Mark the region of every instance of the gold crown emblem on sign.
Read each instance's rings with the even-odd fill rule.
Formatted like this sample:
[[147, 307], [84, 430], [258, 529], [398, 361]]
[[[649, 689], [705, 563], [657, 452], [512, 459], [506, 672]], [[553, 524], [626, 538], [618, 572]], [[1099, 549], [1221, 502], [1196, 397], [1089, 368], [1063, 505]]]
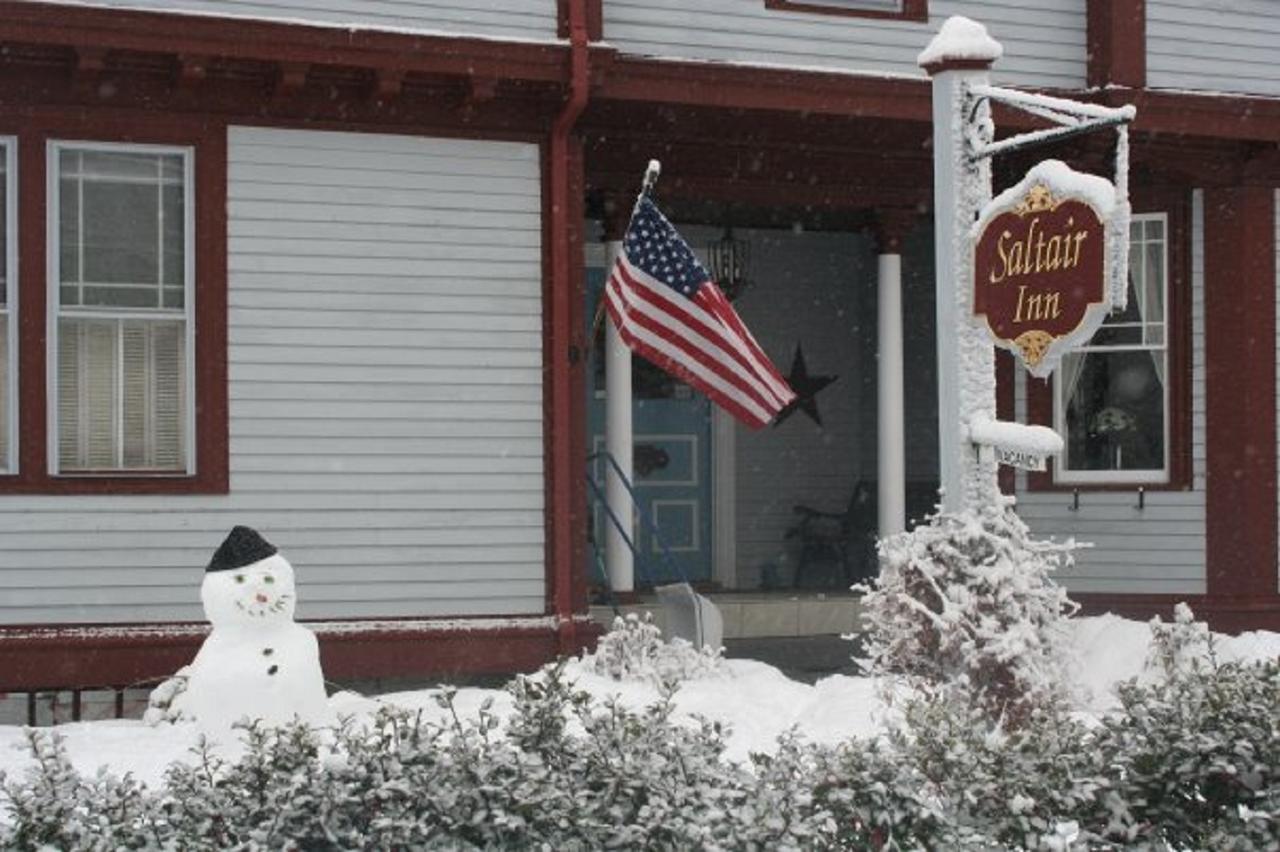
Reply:
[[1014, 212], [1020, 216], [1030, 213], [1047, 211], [1055, 208], [1059, 202], [1048, 187], [1042, 184], [1036, 184], [1029, 189], [1020, 203], [1014, 208]]

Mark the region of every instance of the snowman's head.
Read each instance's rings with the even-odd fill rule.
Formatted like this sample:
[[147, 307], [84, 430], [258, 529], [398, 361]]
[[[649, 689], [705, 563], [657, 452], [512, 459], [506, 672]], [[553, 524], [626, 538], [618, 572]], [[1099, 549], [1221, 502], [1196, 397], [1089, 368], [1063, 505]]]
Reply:
[[202, 585], [201, 596], [206, 617], [213, 626], [254, 625], [293, 620], [296, 604], [294, 572], [291, 564], [278, 553], [250, 565], [206, 574]]
[[255, 531], [247, 527], [237, 526], [219, 548], [207, 568], [201, 591], [201, 596], [206, 616], [214, 627], [249, 626], [292, 621], [296, 604], [294, 573], [291, 564]]

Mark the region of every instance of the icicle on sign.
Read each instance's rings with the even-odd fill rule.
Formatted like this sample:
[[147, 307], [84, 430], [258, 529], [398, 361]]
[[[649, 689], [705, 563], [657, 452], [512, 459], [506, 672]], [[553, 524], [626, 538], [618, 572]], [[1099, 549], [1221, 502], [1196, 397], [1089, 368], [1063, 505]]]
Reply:
[[997, 345], [1014, 352], [1033, 375], [1047, 379], [1064, 353], [1090, 339], [1111, 308], [1111, 256], [1128, 248], [1113, 243], [1128, 241], [1108, 227], [1115, 205], [1115, 191], [1109, 180], [1076, 172], [1057, 160], [1047, 160], [1032, 168], [1021, 182], [992, 200], [981, 212], [974, 227], [974, 257], [973, 308], [975, 317], [983, 317]]

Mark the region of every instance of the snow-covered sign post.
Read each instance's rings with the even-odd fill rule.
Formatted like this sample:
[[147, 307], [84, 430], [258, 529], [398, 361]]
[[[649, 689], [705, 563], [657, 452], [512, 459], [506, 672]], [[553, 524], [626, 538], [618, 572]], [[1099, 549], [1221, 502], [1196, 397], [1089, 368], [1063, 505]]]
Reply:
[[[1129, 209], [1127, 193], [1128, 144], [1127, 125], [1136, 114], [1132, 106], [1112, 108], [991, 86], [987, 73], [1003, 49], [980, 24], [960, 16], [949, 18], [917, 60], [933, 79], [933, 124], [940, 464], [943, 510], [951, 513], [994, 503], [998, 495], [997, 468], [1000, 463], [1043, 470], [1045, 457], [1062, 451], [1062, 438], [1050, 428], [997, 421], [995, 407], [994, 344], [1012, 350], [1034, 376], [1047, 378], [1065, 352], [1089, 339], [1110, 311], [1122, 308], [1126, 297]], [[997, 154], [1062, 139], [1108, 126], [1117, 128], [1115, 182], [1075, 172], [1056, 160], [1041, 162], [1022, 181], [992, 201], [990, 158]], [[1038, 116], [1055, 125], [995, 141], [991, 101]]]

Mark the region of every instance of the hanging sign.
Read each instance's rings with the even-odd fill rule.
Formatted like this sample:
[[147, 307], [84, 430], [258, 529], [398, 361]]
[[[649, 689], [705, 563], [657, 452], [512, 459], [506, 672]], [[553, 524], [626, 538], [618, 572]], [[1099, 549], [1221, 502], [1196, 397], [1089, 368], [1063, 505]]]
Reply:
[[984, 320], [997, 345], [1013, 352], [1034, 376], [1047, 378], [1064, 353], [1090, 339], [1113, 306], [1112, 276], [1120, 269], [1114, 258], [1120, 252], [1127, 258], [1127, 223], [1123, 235], [1109, 224], [1116, 206], [1113, 185], [1103, 178], [1076, 172], [1057, 160], [1048, 160], [1033, 167], [1022, 181], [984, 206], [973, 229], [974, 251], [973, 309], [976, 320]]

